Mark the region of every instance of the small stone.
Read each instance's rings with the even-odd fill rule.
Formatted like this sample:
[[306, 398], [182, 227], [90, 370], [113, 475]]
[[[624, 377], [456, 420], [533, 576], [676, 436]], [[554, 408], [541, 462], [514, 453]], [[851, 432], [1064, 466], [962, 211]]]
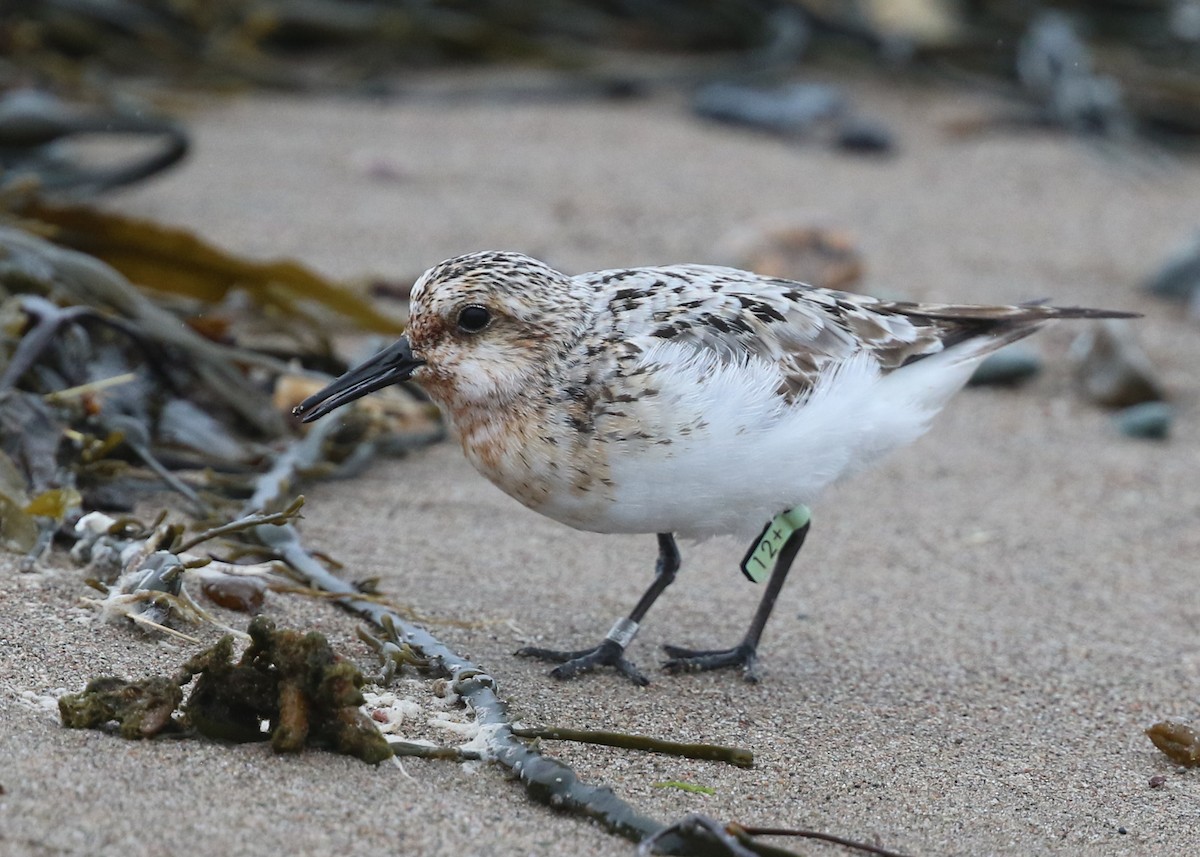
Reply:
[[1016, 386], [1035, 377], [1042, 370], [1042, 361], [1038, 354], [1028, 346], [1014, 345], [1005, 348], [985, 358], [972, 375], [968, 382], [969, 386]]
[[1078, 336], [1071, 346], [1070, 354], [1076, 365], [1076, 378], [1084, 395], [1098, 404], [1108, 407], [1122, 408], [1146, 402], [1164, 401], [1165, 395], [1155, 367], [1137, 342], [1133, 327], [1125, 319], [1107, 319], [1090, 327]]
[[851, 118], [844, 121], [838, 130], [835, 139], [836, 148], [851, 152], [867, 154], [881, 154], [891, 152], [895, 147], [894, 136], [887, 128], [875, 121], [856, 118]]
[[1166, 783], [1166, 777], [1162, 775], [1155, 775], [1149, 779], [1148, 785], [1152, 789], [1158, 789], [1164, 787]]
[[263, 607], [266, 583], [262, 578], [230, 574], [214, 574], [204, 579], [201, 584], [201, 590], [210, 600], [224, 608], [242, 612], [257, 613]]
[[1117, 831], [1119, 835], [1125, 835], [1128, 833], [1127, 829], [1123, 827], [1119, 827]]
[[836, 87], [822, 84], [798, 83], [766, 89], [725, 82], [715, 82], [702, 87], [694, 94], [691, 107], [696, 114], [706, 118], [726, 123], [742, 125], [789, 136], [804, 134], [820, 121], [836, 115], [844, 109], [845, 99]]
[[1146, 402], [1122, 410], [1113, 416], [1119, 430], [1124, 435], [1135, 438], [1158, 440], [1168, 438], [1172, 414], [1170, 406], [1162, 402]]
[[793, 218], [773, 218], [750, 224], [734, 232], [723, 240], [716, 254], [721, 263], [767, 276], [788, 279], [824, 288], [847, 289], [860, 280], [865, 268], [853, 237], [845, 231], [798, 222], [802, 217]]
[[1189, 301], [1200, 295], [1200, 234], [1196, 234], [1169, 256], [1160, 269], [1145, 281], [1143, 288], [1155, 296], [1172, 300]]

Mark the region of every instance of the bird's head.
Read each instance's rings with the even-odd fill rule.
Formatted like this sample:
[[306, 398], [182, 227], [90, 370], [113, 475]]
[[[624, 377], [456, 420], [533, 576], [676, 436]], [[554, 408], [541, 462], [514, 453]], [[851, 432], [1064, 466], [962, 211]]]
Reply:
[[588, 308], [567, 276], [528, 256], [510, 252], [483, 252], [452, 258], [428, 270], [413, 286], [407, 335], [304, 401], [294, 412], [307, 422], [377, 389], [411, 378], [421, 384], [435, 400], [454, 411], [475, 406], [502, 406], [518, 397], [546, 372], [546, 367], [574, 343], [585, 326]]

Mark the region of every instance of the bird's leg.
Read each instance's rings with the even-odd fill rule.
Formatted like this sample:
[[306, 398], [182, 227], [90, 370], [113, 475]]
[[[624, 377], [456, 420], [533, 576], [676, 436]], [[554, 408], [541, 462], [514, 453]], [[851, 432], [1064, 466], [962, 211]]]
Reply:
[[747, 681], [757, 682], [757, 645], [792, 564], [804, 541], [811, 523], [806, 520], [801, 527], [794, 530], [777, 552], [772, 573], [755, 615], [741, 643], [733, 648], [724, 650], [694, 650], [668, 645], [663, 648], [671, 658], [662, 665], [669, 672], [704, 671], [726, 667], [741, 666]]
[[550, 676], [561, 679], [567, 679], [600, 666], [612, 666], [636, 684], [646, 685], [650, 682], [633, 663], [624, 658], [624, 651], [636, 635], [640, 622], [658, 597], [674, 579], [682, 561], [672, 533], [659, 533], [658, 538], [659, 552], [654, 580], [628, 616], [617, 620], [602, 642], [593, 648], [573, 651], [562, 651], [528, 646], [517, 651], [516, 655], [558, 662], [560, 665], [552, 670]]

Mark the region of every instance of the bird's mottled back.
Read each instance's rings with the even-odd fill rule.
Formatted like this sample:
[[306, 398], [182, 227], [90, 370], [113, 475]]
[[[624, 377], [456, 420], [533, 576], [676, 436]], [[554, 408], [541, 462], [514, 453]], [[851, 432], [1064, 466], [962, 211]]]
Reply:
[[692, 265], [600, 271], [576, 277], [595, 291], [593, 341], [583, 354], [590, 360], [603, 340], [605, 349], [649, 345], [659, 340], [708, 351], [725, 361], [761, 360], [777, 366], [783, 378], [778, 393], [793, 401], [807, 395], [823, 372], [858, 353], [868, 353], [883, 375], [973, 337], [995, 336], [995, 348], [1028, 334], [1048, 319], [1087, 312], [1040, 306], [963, 306], [889, 301], [721, 267]]

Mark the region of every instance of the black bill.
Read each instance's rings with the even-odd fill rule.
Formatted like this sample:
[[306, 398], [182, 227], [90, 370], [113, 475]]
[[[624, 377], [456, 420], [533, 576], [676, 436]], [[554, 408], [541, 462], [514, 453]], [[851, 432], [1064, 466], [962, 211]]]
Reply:
[[379, 389], [405, 380], [426, 361], [414, 357], [407, 337], [402, 337], [393, 344], [346, 373], [293, 409], [293, 413], [304, 422], [313, 421], [341, 406]]

